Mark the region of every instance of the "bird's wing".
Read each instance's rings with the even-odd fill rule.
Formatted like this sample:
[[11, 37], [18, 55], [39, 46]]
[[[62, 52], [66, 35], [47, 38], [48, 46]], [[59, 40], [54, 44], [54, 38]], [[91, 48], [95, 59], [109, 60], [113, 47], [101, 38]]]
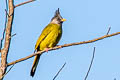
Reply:
[[48, 24], [44, 29], [38, 39], [35, 46], [35, 50], [37, 50], [37, 49], [42, 41], [43, 41], [52, 30], [52, 25]]

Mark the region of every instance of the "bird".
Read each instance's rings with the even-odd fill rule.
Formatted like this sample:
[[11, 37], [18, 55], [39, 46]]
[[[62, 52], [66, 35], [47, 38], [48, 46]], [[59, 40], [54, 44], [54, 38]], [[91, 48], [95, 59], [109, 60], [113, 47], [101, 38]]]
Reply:
[[[55, 47], [60, 40], [62, 35], [62, 23], [67, 20], [63, 18], [62, 17], [60, 13], [59, 8], [55, 11], [55, 14], [53, 18], [52, 18], [50, 22], [43, 30], [37, 41], [35, 46], [35, 50], [36, 52], [44, 50], [46, 50], [47, 53], [48, 49], [49, 48]], [[37, 66], [38, 65], [41, 54], [37, 54], [39, 55], [36, 55], [31, 69], [30, 76], [32, 76], [33, 77], [35, 73]]]

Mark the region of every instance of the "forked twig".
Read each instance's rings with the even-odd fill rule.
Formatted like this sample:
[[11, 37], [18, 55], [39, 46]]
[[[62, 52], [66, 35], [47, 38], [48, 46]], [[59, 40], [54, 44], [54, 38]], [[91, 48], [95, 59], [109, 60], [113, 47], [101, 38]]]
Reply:
[[8, 71], [3, 75], [1, 79], [6, 75], [7, 75], [9, 71], [13, 68], [14, 65], [12, 65]]

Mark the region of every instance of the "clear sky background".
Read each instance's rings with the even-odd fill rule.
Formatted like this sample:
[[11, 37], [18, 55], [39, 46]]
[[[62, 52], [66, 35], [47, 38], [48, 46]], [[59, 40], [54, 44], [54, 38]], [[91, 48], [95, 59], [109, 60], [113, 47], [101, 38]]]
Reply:
[[[15, 10], [15, 14], [13, 23], [12, 34], [17, 34], [16, 36], [12, 37], [10, 51], [9, 49], [8, 59], [8, 63], [32, 54], [34, 50], [35, 44], [41, 32], [45, 26], [49, 23], [51, 19], [54, 15], [55, 9], [56, 11], [58, 7], [59, 8], [62, 16], [67, 19], [67, 21], [63, 23], [63, 34], [61, 39], [58, 45], [63, 45], [63, 44], [76, 42], [85, 41], [100, 37], [106, 34], [108, 30], [108, 29], [111, 25], [111, 30], [109, 34], [117, 32], [120, 32], [120, 0], [37, 0], [37, 1], [18, 7]], [[88, 70], [93, 51], [93, 48], [96, 47], [95, 59], [94, 60], [91, 71], [90, 72], [87, 80], [114, 80], [115, 77], [118, 80], [120, 80], [120, 35], [119, 35], [112, 37], [92, 43], [64, 48], [58, 50], [50, 51], [49, 52], [42, 55], [34, 77], [33, 78], [30, 76], [30, 72], [34, 58], [31, 58], [25, 61], [15, 64], [11, 71], [5, 76], [4, 80], [52, 80], [55, 75], [65, 62], [66, 62], [66, 66], [64, 68], [60, 73], [56, 79], [57, 80], [83, 80]], [[0, 38], [4, 28], [5, 10], [4, 12], [5, 6], [5, 0], [0, 0]], [[28, 0], [14, 0], [14, 5], [18, 4]]]

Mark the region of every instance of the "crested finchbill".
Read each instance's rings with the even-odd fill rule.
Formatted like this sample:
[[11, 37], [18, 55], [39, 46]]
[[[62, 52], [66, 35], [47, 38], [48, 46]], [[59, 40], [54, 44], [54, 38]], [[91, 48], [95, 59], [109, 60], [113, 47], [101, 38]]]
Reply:
[[[62, 17], [60, 14], [59, 7], [58, 10], [57, 9], [54, 16], [51, 20], [51, 21], [43, 30], [36, 43], [35, 47], [35, 51], [39, 51], [46, 50], [46, 52], [48, 48], [50, 48], [55, 47], [61, 38], [62, 34], [62, 23], [67, 20], [63, 18]], [[35, 56], [35, 57], [32, 67], [30, 74], [32, 77], [34, 76], [37, 66], [39, 62], [40, 56], [42, 55], [39, 55]]]

